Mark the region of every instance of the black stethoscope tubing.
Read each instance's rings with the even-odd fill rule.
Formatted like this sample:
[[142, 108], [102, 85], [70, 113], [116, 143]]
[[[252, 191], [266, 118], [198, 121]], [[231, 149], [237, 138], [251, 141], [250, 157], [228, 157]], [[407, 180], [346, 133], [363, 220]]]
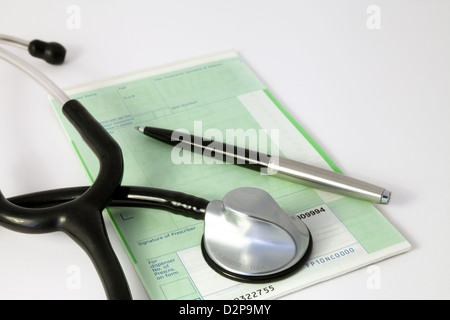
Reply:
[[[132, 298], [124, 273], [109, 241], [102, 215], [103, 210], [108, 206], [122, 206], [157, 207], [201, 218], [209, 201], [177, 192], [151, 188], [121, 186], [124, 169], [122, 152], [119, 145], [78, 100], [70, 100], [62, 90], [35, 68], [5, 49], [0, 48], [0, 58], [4, 59], [25, 72], [40, 83], [62, 106], [63, 113], [80, 135], [98, 159], [100, 166], [98, 175], [90, 187], [79, 187], [45, 191], [6, 199], [0, 190], [0, 225], [14, 231], [26, 233], [44, 233], [62, 231], [68, 235], [86, 251], [93, 263], [100, 277], [108, 299], [128, 299]], [[60, 64], [64, 60], [65, 50], [61, 45], [54, 43], [47, 43], [34, 39], [28, 46], [28, 50], [32, 55], [43, 59], [52, 64]], [[0, 41], [27, 47], [25, 42], [11, 37], [0, 35]]]
[[89, 188], [77, 198], [70, 201], [49, 207], [39, 208], [27, 208], [8, 201], [0, 191], [0, 225], [15, 231], [27, 233], [43, 233], [61, 231], [67, 234], [85, 250], [95, 265], [109, 299], [131, 299], [131, 294], [123, 271], [109, 241], [102, 216], [102, 212], [110, 201], [114, 192], [121, 183], [124, 168], [122, 154], [120, 147], [116, 142], [77, 100], [70, 100], [63, 105], [63, 112], [80, 134], [84, 140], [97, 157], [100, 163], [100, 168], [97, 178]]
[[[203, 219], [204, 214], [209, 201], [205, 199], [191, 195], [179, 192], [156, 188], [133, 186], [119, 186], [113, 193], [111, 200], [107, 207], [134, 207], [160, 209], [187, 216], [196, 219]], [[9, 198], [7, 200], [16, 205], [28, 208], [43, 208], [62, 204], [76, 199], [88, 190], [89, 186], [82, 186], [78, 187], [73, 187], [42, 191]]]

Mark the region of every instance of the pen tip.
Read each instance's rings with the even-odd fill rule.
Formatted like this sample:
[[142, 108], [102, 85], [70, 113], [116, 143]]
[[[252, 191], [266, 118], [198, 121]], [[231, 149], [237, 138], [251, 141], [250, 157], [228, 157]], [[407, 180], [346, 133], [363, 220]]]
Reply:
[[144, 131], [144, 127], [142, 126], [135, 126], [135, 129], [143, 133]]
[[388, 204], [390, 200], [391, 196], [391, 191], [387, 190], [384, 190], [382, 194], [380, 203], [383, 204]]

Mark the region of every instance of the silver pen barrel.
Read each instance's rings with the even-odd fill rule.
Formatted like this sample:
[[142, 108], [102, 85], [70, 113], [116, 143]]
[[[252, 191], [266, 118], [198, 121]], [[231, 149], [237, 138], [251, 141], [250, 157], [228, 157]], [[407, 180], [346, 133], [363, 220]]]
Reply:
[[377, 186], [334, 172], [285, 158], [272, 156], [267, 163], [267, 174], [282, 175], [291, 178], [307, 186], [315, 188], [322, 189], [335, 193], [376, 203], [386, 204], [390, 201], [391, 192], [381, 187]]

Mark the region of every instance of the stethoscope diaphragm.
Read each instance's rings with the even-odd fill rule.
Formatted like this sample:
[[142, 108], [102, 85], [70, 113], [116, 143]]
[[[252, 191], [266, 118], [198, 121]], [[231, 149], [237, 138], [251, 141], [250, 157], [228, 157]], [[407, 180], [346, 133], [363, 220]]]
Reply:
[[217, 272], [231, 279], [246, 282], [261, 282], [271, 280], [285, 276], [296, 270], [301, 266], [311, 250], [312, 244], [312, 239], [308, 228], [298, 217], [283, 210], [269, 194], [263, 190], [255, 188], [239, 188], [231, 191], [224, 196], [223, 201], [213, 200], [208, 204], [204, 218], [205, 222], [202, 244], [202, 252], [206, 262]]

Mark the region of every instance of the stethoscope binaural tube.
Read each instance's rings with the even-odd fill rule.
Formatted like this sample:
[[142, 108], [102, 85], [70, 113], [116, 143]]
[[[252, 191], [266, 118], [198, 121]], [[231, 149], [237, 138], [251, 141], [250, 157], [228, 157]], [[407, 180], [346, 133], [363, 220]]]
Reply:
[[126, 279], [119, 262], [110, 244], [103, 220], [102, 212], [110, 201], [114, 192], [121, 183], [123, 174], [123, 158], [121, 148], [98, 121], [76, 100], [70, 100], [63, 91], [37, 69], [8, 51], [0, 47], [0, 57], [21, 69], [33, 78], [47, 90], [62, 106], [63, 113], [73, 125], [96, 156], [100, 163], [100, 169], [97, 177], [93, 184], [79, 197], [68, 202], [45, 208], [28, 208], [19, 206], [8, 201], [0, 191], [0, 225], [15, 231], [29, 233], [43, 233], [61, 231], [67, 234], [85, 250], [94, 264], [103, 284], [108, 299], [131, 299], [131, 295]]

